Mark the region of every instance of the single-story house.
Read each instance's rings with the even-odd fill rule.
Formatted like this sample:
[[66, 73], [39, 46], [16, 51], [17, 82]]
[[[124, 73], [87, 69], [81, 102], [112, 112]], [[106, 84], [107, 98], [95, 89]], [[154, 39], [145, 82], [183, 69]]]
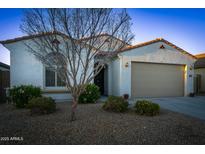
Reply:
[[194, 56], [198, 57], [197, 58], [197, 60], [194, 66], [195, 70], [195, 93], [202, 94], [204, 94], [205, 92], [205, 54], [199, 54]]
[[[189, 94], [194, 92], [194, 64], [196, 60], [196, 57], [182, 49], [162, 38], [156, 38], [158, 39], [135, 45], [129, 45], [115, 54], [115, 58], [112, 59], [93, 81], [95, 83], [99, 86], [103, 95], [112, 95], [121, 96], [128, 93], [130, 97], [165, 97], [188, 96]], [[65, 87], [58, 85], [56, 74], [47, 71], [42, 63], [35, 58], [35, 56], [28, 52], [23, 42], [24, 41], [37, 37], [43, 37], [38, 35], [28, 36], [2, 41], [0, 43], [10, 51], [10, 56], [11, 64], [10, 68], [11, 74], [11, 86], [25, 84], [30, 84], [41, 87], [45, 95], [50, 96], [56, 99], [69, 99], [70, 97]], [[54, 85], [50, 87], [46, 85], [49, 75], [53, 75]]]
[[0, 63], [0, 103], [4, 101], [5, 101], [6, 95], [6, 88], [10, 87], [10, 66], [1, 62]]

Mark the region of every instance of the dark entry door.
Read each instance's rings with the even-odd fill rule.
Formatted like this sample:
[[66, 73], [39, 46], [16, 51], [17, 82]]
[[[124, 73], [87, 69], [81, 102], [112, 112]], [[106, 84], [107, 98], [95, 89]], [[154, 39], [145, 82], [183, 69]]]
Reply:
[[100, 89], [101, 96], [102, 95], [104, 95], [104, 67], [96, 77], [95, 76], [94, 82]]

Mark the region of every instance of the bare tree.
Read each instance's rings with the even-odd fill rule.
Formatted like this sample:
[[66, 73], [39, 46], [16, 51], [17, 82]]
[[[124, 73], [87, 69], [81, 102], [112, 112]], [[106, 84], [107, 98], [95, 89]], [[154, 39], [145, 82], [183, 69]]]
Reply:
[[117, 52], [121, 49], [128, 46], [133, 37], [130, 28], [131, 24], [130, 21], [131, 19], [125, 9], [29, 9], [25, 11], [23, 20], [21, 26], [21, 30], [28, 35], [39, 35], [39, 37], [35, 37], [25, 43], [29, 50], [31, 52], [45, 65], [60, 74], [60, 77], [65, 83], [68, 90], [71, 94], [73, 98], [71, 116], [71, 120], [75, 120], [75, 113], [78, 102], [78, 98], [85, 88], [85, 84], [92, 82], [94, 78], [101, 70], [109, 59]]

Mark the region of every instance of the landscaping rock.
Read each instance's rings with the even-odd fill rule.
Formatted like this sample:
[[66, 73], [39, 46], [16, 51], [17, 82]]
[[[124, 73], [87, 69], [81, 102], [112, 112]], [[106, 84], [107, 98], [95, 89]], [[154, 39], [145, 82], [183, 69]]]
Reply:
[[[116, 113], [104, 111], [101, 103], [95, 104], [79, 104], [76, 115], [78, 120], [71, 122], [69, 121], [70, 117], [70, 103], [57, 103], [57, 111], [54, 113], [46, 115], [42, 115], [30, 116], [29, 109], [16, 109], [8, 104], [0, 104], [0, 138], [1, 136], [0, 144], [205, 144], [205, 122], [198, 119], [187, 116], [177, 113], [161, 109], [159, 116], [151, 117], [136, 115], [134, 111], [130, 111], [123, 113]], [[15, 140], [3, 140], [3, 137], [8, 137]], [[20, 137], [18, 138], [11, 138], [13, 137]]]

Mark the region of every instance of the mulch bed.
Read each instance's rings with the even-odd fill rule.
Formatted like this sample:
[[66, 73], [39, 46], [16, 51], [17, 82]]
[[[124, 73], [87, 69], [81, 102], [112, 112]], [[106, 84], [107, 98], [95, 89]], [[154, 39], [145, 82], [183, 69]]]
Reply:
[[102, 104], [79, 104], [77, 112], [77, 120], [73, 122], [69, 122], [70, 116], [70, 103], [57, 103], [57, 111], [53, 114], [37, 116], [30, 116], [29, 110], [25, 109], [16, 109], [12, 106], [7, 104], [0, 104], [0, 144], [87, 144], [109, 144], [113, 145], [120, 144], [183, 144], [205, 144], [205, 122], [198, 119], [181, 114], [162, 109], [159, 116], [151, 117], [136, 115], [132, 110], [125, 113], [117, 113], [107, 112], [102, 109]]

